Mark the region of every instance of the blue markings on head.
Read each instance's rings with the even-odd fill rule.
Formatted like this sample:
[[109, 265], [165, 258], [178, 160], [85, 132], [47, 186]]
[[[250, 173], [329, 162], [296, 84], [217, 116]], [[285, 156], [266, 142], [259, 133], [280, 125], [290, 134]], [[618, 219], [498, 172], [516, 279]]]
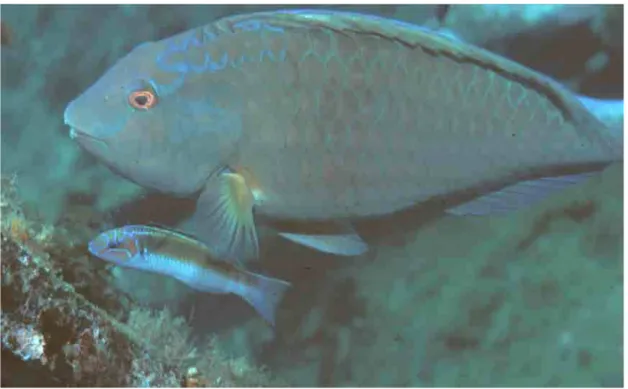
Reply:
[[218, 61], [214, 61], [209, 53], [205, 53], [204, 60], [203, 64], [199, 66], [189, 65], [189, 69], [197, 73], [202, 73], [207, 71], [212, 72], [223, 70], [227, 66], [228, 62], [228, 54], [224, 53], [222, 57]]
[[181, 61], [169, 62], [170, 56], [178, 54], [183, 53], [185, 50], [178, 46], [174, 42], [170, 42], [167, 46], [165, 50], [159, 54], [156, 60], [158, 65], [162, 70], [167, 72], [182, 73], [186, 73], [189, 68], [187, 62]]
[[182, 86], [185, 80], [184, 73], [180, 73], [178, 77], [173, 81], [166, 85], [158, 82], [151, 78], [147, 80], [150, 85], [157, 95], [162, 97], [173, 93]]
[[[259, 54], [252, 57], [244, 54], [238, 57], [231, 59], [226, 51], [220, 58], [214, 59], [210, 53], [206, 51], [203, 56], [203, 63], [197, 66], [184, 58], [189, 49], [202, 49], [205, 44], [215, 41], [219, 38], [217, 34], [209, 30], [210, 26], [206, 26], [200, 30], [196, 29], [189, 31], [183, 39], [179, 41], [171, 40], [167, 45], [164, 51], [157, 56], [156, 61], [159, 68], [166, 72], [175, 73], [179, 76], [168, 85], [153, 85], [159, 95], [159, 91], [166, 93], [175, 90], [183, 84], [186, 75], [191, 72], [199, 74], [206, 72], [214, 73], [226, 69], [229, 65], [235, 67], [248, 62], [261, 62], [267, 58], [273, 62], [286, 60], [286, 49], [282, 49], [277, 54], [265, 48], [260, 50]], [[284, 28], [270, 25], [259, 20], [252, 19], [238, 22], [232, 25], [234, 35], [240, 32], [247, 32], [264, 30], [284, 34]]]
[[260, 30], [262, 25], [260, 21], [258, 20], [247, 20], [232, 24], [234, 25], [232, 27], [236, 30], [249, 31], [253, 31]]
[[185, 51], [189, 49], [192, 46], [196, 48], [198, 48], [202, 47], [203, 43], [201, 40], [199, 40], [196, 34], [196, 31], [192, 31], [192, 33], [188, 35], [188, 36], [183, 42], [180, 49], [181, 51]]

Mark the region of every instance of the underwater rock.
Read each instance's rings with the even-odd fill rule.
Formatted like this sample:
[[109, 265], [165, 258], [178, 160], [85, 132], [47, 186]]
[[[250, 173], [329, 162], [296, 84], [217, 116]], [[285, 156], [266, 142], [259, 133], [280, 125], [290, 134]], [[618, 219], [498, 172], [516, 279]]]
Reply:
[[548, 36], [566, 28], [579, 24], [588, 24], [605, 13], [605, 7], [598, 5], [571, 5], [531, 4], [526, 5], [512, 4], [485, 4], [481, 5], [451, 5], [445, 17], [444, 26], [453, 30], [467, 41], [482, 46], [494, 49], [496, 45], [504, 47], [515, 35], [528, 34], [534, 34], [538, 36]]
[[623, 46], [623, 14], [623, 5], [619, 4], [607, 5], [602, 12], [597, 13], [596, 17], [592, 20], [591, 27], [602, 40], [605, 46], [619, 50], [622, 50]]
[[270, 386], [278, 385], [267, 371], [251, 364], [247, 359], [226, 357], [212, 338], [197, 349], [191, 330], [185, 320], [173, 316], [167, 311], [155, 312], [142, 308], [110, 286], [110, 276], [101, 263], [87, 257], [83, 235], [92, 233], [89, 225], [74, 225], [71, 230], [60, 226], [46, 227], [25, 218], [15, 188], [15, 179], [2, 179], [2, 194], [0, 200], [2, 219], [0, 231], [1, 247], [1, 308], [2, 386], [106, 386], [123, 387]]
[[139, 348], [114, 318], [76, 292], [74, 287], [61, 279], [44, 253], [36, 254], [14, 241], [4, 231], [1, 236], [2, 242], [2, 369], [3, 383], [12, 386], [66, 386], [130, 386], [130, 372], [134, 355], [139, 354]]
[[597, 5], [507, 4], [451, 5], [444, 18], [443, 27], [451, 30], [462, 39], [503, 55], [563, 82], [576, 92], [618, 98], [617, 85], [621, 84], [623, 33], [623, 6]]

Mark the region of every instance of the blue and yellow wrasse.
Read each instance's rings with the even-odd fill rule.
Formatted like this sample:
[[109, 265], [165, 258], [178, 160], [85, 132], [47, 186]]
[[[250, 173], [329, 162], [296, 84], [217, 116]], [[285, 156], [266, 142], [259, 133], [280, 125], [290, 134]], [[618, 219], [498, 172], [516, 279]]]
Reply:
[[528, 205], [560, 187], [572, 184], [614, 162], [624, 160], [621, 130], [613, 132], [589, 111], [577, 96], [553, 80], [519, 64], [466, 43], [407, 23], [367, 15], [321, 10], [290, 10], [231, 16], [160, 41], [143, 43], [118, 62], [65, 109], [65, 120], [75, 141], [117, 172], [144, 187], [179, 196], [199, 195], [190, 231], [222, 257], [244, 259], [258, 257], [258, 238], [253, 213], [276, 219], [333, 221], [335, 232], [310, 235], [280, 231], [284, 237], [334, 254], [353, 255], [363, 252], [367, 245], [346, 226], [346, 221], [389, 214], [433, 198], [477, 189], [478, 198], [449, 212], [460, 215], [497, 213]]
[[156, 227], [139, 225], [130, 225], [105, 231], [89, 242], [88, 249], [92, 255], [111, 263], [125, 267], [162, 274], [176, 279], [196, 290], [204, 292], [223, 294], [231, 293], [239, 296], [249, 303], [268, 322], [274, 325], [276, 308], [290, 284], [284, 281], [264, 276], [247, 271], [235, 263], [216, 259], [207, 246], [190, 237], [175, 231]]

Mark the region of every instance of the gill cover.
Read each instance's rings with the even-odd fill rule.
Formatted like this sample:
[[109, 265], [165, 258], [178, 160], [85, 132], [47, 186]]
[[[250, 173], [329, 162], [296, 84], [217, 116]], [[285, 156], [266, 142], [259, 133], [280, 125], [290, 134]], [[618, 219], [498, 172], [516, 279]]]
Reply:
[[91, 254], [111, 263], [118, 264], [122, 264], [130, 261], [138, 255], [140, 251], [140, 247], [136, 236], [127, 233], [122, 229], [114, 229], [100, 234], [89, 243], [88, 249]]

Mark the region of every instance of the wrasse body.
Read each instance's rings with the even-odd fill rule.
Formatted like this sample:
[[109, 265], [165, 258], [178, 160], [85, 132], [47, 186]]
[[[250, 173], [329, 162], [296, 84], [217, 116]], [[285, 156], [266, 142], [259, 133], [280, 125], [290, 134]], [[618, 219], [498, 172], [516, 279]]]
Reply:
[[[190, 223], [198, 237], [225, 256], [246, 259], [258, 256], [258, 240], [252, 211], [281, 219], [342, 221], [389, 214], [432, 198], [474, 188], [503, 188], [495, 195], [451, 212], [461, 214], [484, 214], [512, 209], [535, 200], [555, 188], [578, 182], [577, 174], [593, 172], [623, 158], [622, 139], [597, 120], [571, 92], [552, 80], [512, 61], [413, 25], [367, 15], [319, 11], [278, 11], [228, 17], [161, 41], [142, 44], [113, 66], [107, 73], [66, 108], [65, 119], [75, 140], [114, 170], [145, 187], [185, 197], [200, 192], [196, 212]], [[349, 230], [318, 235], [282, 234], [295, 241], [337, 254], [351, 255], [363, 252], [367, 246]]]
[[88, 248], [93, 255], [120, 266], [156, 273], [172, 277], [198, 291], [221, 294], [234, 294], [244, 298], [269, 324], [274, 324], [276, 307], [290, 284], [284, 281], [267, 277], [247, 271], [232, 262], [215, 259], [207, 246], [190, 237], [175, 231], [149, 226], [131, 225], [103, 232], [90, 242]]

